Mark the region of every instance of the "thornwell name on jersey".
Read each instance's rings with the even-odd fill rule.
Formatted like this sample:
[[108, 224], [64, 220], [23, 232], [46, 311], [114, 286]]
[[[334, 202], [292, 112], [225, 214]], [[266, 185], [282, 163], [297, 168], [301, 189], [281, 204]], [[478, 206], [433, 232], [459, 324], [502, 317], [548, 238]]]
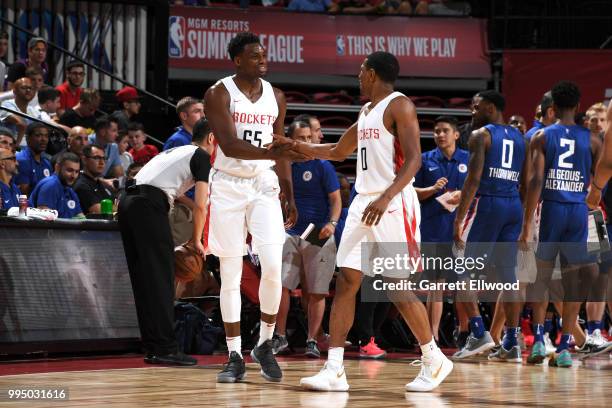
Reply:
[[490, 168], [489, 169], [489, 177], [513, 181], [518, 181], [519, 177], [519, 172], [511, 170], [500, 168], [492, 167]]
[[545, 189], [574, 192], [583, 192], [584, 190], [585, 183], [580, 181], [582, 177], [580, 171], [567, 170], [550, 168], [545, 183]]

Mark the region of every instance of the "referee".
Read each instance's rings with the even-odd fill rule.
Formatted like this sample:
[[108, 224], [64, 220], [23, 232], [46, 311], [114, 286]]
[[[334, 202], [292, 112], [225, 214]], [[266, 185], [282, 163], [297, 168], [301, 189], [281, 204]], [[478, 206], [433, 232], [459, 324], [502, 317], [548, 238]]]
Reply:
[[175, 199], [181, 196], [195, 184], [195, 198], [193, 244], [200, 254], [204, 254], [201, 239], [204, 223], [208, 177], [211, 168], [209, 154], [205, 151], [213, 147], [208, 145], [210, 129], [207, 119], [200, 119], [194, 127], [192, 144], [164, 151], [147, 163], [135, 177], [135, 184], [127, 189], [126, 196], [119, 204], [119, 223], [132, 285], [141, 335], [146, 355], [144, 361], [150, 364], [185, 365], [195, 365], [197, 360], [179, 351], [173, 328], [174, 322], [174, 246], [169, 223], [168, 213]]

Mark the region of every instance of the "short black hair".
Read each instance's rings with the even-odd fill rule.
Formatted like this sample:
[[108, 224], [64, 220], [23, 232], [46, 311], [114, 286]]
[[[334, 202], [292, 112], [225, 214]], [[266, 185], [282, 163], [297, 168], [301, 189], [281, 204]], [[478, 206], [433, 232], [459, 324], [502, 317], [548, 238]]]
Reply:
[[193, 142], [200, 143], [204, 140], [211, 131], [211, 128], [209, 122], [206, 118], [200, 118], [195, 124], [193, 128], [192, 134], [192, 138]]
[[253, 43], [257, 44], [261, 44], [260, 38], [256, 35], [250, 32], [240, 32], [229, 42], [228, 47], [228, 51], [229, 55], [232, 60], [237, 56], [244, 50], [245, 46]]
[[310, 126], [309, 122], [295, 120], [289, 125], [287, 133], [290, 137], [292, 136], [296, 129], [305, 128], [310, 128]]
[[69, 152], [64, 152], [59, 154], [59, 156], [56, 163], [57, 164], [61, 167], [66, 161], [70, 161], [76, 163], [81, 164], [80, 159], [75, 153]]
[[101, 130], [108, 129], [111, 125], [113, 122], [117, 124], [118, 124], [118, 120], [111, 116], [107, 115], [101, 117], [97, 119], [94, 125], [94, 132], [97, 133]]
[[365, 62], [365, 66], [370, 69], [373, 69], [378, 77], [383, 81], [387, 83], [393, 84], [396, 80], [399, 74], [399, 63], [396, 57], [390, 53], [382, 51], [378, 51], [368, 55]]
[[575, 123], [582, 126], [586, 120], [587, 118], [586, 112], [582, 111], [584, 112], [577, 112], [574, 118]]
[[554, 85], [551, 91], [553, 101], [556, 106], [562, 109], [570, 109], [576, 107], [579, 103], [581, 94], [579, 89], [577, 85], [570, 81], [561, 81]]
[[140, 162], [134, 162], [130, 164], [127, 169], [127, 173], [128, 173], [134, 169], [136, 168], [140, 168], [144, 167], [144, 164]]
[[448, 123], [456, 132], [458, 129], [458, 121], [456, 117], [452, 116], [442, 115], [443, 116], [438, 116], [434, 121], [434, 125], [436, 125], [439, 123]]
[[52, 101], [60, 97], [60, 92], [56, 89], [52, 87], [48, 86], [43, 86], [38, 92], [38, 100], [40, 105], [41, 105], [48, 101]]
[[505, 99], [503, 95], [499, 92], [494, 90], [485, 90], [477, 93], [476, 96], [481, 98], [486, 101], [494, 105], [498, 111], [502, 112], [505, 108]]
[[36, 129], [43, 128], [47, 129], [48, 127], [49, 126], [45, 124], [40, 122], [32, 122], [27, 126], [25, 134], [26, 134], [26, 138], [27, 138], [33, 134]]
[[0, 137], [1, 135], [10, 136], [14, 141], [15, 137], [15, 136], [12, 130], [6, 127], [2, 126], [0, 126]]
[[66, 65], [65, 70], [68, 71], [75, 67], [80, 67], [84, 69], [85, 65], [81, 61], [75, 60], [70, 60]]
[[97, 144], [89, 144], [84, 147], [83, 146], [82, 152], [85, 157], [90, 157], [92, 153], [93, 148], [96, 148], [102, 151], [103, 152], [105, 152], [105, 149], [101, 146]]
[[141, 131], [145, 132], [145, 129], [143, 124], [139, 122], [130, 122], [128, 125], [127, 129], [128, 133], [130, 131]]
[[9, 33], [3, 30], [1, 31], [0, 32], [0, 39], [7, 39], [8, 41], [9, 37]]
[[543, 116], [545, 114], [547, 109], [551, 108], [553, 103], [552, 95], [551, 91], [547, 91], [543, 96], [541, 101], [540, 104], [540, 109]]
[[294, 119], [294, 121], [299, 121], [309, 123], [311, 119], [316, 119], [316, 117], [312, 115], [304, 113], [297, 115]]

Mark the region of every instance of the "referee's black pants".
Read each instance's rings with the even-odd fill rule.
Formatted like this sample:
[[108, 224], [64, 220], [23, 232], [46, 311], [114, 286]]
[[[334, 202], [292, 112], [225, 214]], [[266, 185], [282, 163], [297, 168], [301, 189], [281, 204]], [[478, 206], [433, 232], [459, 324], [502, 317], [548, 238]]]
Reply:
[[119, 224], [131, 280], [140, 330], [144, 348], [150, 354], [163, 355], [177, 352], [177, 343], [173, 328], [174, 324], [174, 248], [168, 216], [169, 206], [167, 196], [162, 190], [146, 185], [139, 185], [128, 188], [126, 196], [120, 203], [118, 211], [119, 215]]

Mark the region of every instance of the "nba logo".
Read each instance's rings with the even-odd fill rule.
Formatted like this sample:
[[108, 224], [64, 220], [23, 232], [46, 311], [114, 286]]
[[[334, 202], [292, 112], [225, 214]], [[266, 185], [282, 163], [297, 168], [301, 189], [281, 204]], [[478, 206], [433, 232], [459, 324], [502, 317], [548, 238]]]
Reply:
[[169, 21], [169, 26], [168, 49], [169, 57], [174, 58], [180, 58], [184, 57], [185, 53], [185, 30], [186, 26], [184, 17], [180, 16], [170, 16]]
[[344, 36], [342, 35], [337, 35], [336, 40], [336, 51], [338, 56], [344, 56], [345, 54], [345, 43]]

